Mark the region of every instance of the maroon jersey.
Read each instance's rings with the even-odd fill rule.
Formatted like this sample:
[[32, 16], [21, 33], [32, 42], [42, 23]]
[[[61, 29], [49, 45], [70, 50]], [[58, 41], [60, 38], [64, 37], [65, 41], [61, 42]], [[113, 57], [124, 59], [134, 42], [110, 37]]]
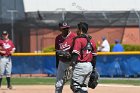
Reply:
[[87, 50], [83, 50], [82, 54], [81, 52], [81, 48], [82, 50], [87, 44], [87, 39], [85, 38], [77, 38], [76, 40], [75, 38], [75, 43], [73, 49], [73, 51], [71, 52], [79, 54], [78, 55], [78, 61], [81, 62], [91, 62], [93, 56], [91, 55], [94, 53], [96, 53], [96, 45], [93, 39], [90, 40], [91, 43], [94, 50], [93, 52]]
[[0, 50], [3, 50], [3, 44], [2, 46], [3, 42], [0, 38]]
[[[72, 44], [73, 38], [76, 37], [76, 34], [72, 32], [71, 32], [66, 36], [68, 37], [63, 37], [62, 34], [58, 35], [55, 40], [55, 49], [57, 50], [61, 50], [70, 52], [70, 51]], [[65, 62], [65, 59], [59, 59], [64, 62]]]
[[10, 56], [10, 54], [11, 56], [10, 51], [15, 50], [15, 47], [12, 41], [11, 40], [5, 41], [7, 40], [2, 40], [2, 47], [5, 52], [6, 50], [6, 54], [0, 54], [6, 56]]
[[4, 41], [0, 39], [0, 46], [2, 47], [3, 42]]

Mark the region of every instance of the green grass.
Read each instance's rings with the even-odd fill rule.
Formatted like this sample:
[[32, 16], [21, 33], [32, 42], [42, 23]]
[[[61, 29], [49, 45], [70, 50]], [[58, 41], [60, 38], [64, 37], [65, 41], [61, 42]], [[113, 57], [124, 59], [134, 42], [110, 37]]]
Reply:
[[[54, 85], [55, 83], [55, 78], [12, 78], [11, 81], [12, 84], [15, 85]], [[6, 79], [3, 79], [2, 83], [5, 85], [6, 83]]]
[[[11, 81], [13, 85], [54, 85], [55, 83], [55, 78], [44, 77], [42, 78], [12, 78]], [[140, 86], [140, 79], [131, 79], [127, 78], [129, 79], [124, 78], [120, 79], [121, 78], [117, 79], [109, 78], [107, 79], [101, 79], [99, 80], [99, 84], [124, 84], [135, 85]], [[6, 83], [6, 79], [4, 78], [2, 82], [5, 86]], [[69, 84], [69, 83], [70, 82], [66, 83]]]
[[134, 85], [140, 86], [140, 79], [103, 79], [99, 80], [99, 83], [102, 84], [121, 84]]

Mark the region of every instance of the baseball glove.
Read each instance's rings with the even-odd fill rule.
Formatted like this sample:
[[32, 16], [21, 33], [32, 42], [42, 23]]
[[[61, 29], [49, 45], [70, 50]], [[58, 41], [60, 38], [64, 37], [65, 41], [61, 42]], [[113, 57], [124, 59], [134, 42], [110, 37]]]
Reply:
[[99, 75], [97, 71], [95, 70], [97, 69], [94, 69], [91, 74], [90, 77], [88, 84], [88, 87], [94, 89], [95, 89], [98, 84]]
[[69, 52], [61, 50], [57, 50], [56, 53], [57, 51], [57, 56], [61, 59], [66, 59], [64, 60], [70, 61], [71, 59], [71, 54]]
[[69, 80], [70, 80], [72, 76], [72, 70], [73, 72], [72, 67], [73, 66], [69, 66], [65, 71], [65, 73], [63, 79], [64, 83], [65, 83]]

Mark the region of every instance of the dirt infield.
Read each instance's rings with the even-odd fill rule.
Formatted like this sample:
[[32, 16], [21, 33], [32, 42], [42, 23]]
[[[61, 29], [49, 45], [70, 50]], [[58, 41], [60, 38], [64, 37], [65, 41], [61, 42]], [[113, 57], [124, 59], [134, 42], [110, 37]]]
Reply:
[[[54, 90], [54, 86], [50, 85], [15, 85], [12, 90], [9, 90], [5, 87], [7, 86], [2, 86], [1, 90], [0, 88], [0, 93], [55, 93]], [[99, 84], [97, 88], [93, 90], [94, 89], [89, 89], [89, 93], [140, 93], [140, 86], [123, 85], [118, 85], [108, 84], [110, 85]], [[69, 87], [69, 85], [65, 85], [63, 93], [72, 93], [72, 92]]]

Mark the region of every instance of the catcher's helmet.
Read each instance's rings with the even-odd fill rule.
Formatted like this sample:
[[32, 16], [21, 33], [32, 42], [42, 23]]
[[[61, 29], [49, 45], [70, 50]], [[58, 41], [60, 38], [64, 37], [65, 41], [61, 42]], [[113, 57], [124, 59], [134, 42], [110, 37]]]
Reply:
[[83, 31], [81, 32], [87, 33], [88, 29], [88, 24], [84, 22], [79, 22], [81, 23], [77, 24], [79, 30], [80, 29]]

